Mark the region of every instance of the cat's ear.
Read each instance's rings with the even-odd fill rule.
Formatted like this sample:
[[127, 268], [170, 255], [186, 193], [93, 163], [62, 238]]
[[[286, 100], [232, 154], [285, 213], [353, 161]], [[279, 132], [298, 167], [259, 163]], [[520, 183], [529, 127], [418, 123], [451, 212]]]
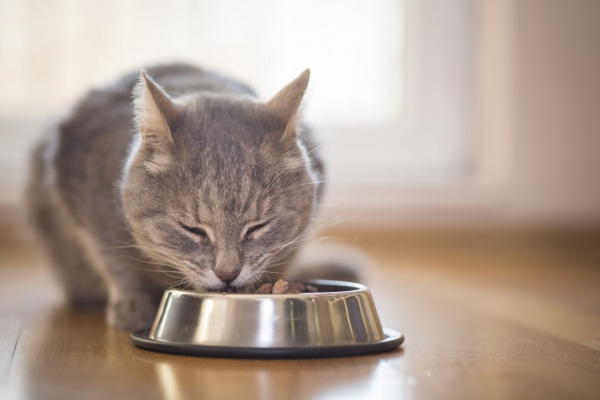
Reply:
[[141, 132], [143, 143], [162, 145], [172, 143], [172, 138], [170, 129], [168, 123], [168, 117], [174, 113], [174, 104], [166, 92], [153, 80], [147, 75], [145, 70], [141, 70], [140, 77], [133, 90], [134, 106], [134, 114], [136, 126]]
[[311, 70], [307, 69], [294, 80], [287, 85], [275, 95], [272, 99], [267, 102], [267, 106], [273, 113], [279, 119], [287, 125], [281, 140], [291, 139], [295, 139], [297, 134], [297, 127], [299, 110], [302, 100], [304, 94], [308, 85]]

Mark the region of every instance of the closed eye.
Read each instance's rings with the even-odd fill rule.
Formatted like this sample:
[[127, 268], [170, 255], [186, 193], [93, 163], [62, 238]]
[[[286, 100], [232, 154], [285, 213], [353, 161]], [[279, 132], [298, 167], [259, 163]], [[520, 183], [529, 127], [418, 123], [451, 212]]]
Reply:
[[193, 227], [180, 223], [180, 225], [183, 229], [192, 234], [199, 237], [204, 240], [208, 240], [209, 238], [207, 232], [203, 229], [199, 227]]
[[270, 221], [266, 221], [261, 223], [250, 225], [246, 230], [245, 235], [244, 235], [246, 239], [250, 239], [252, 238], [267, 225], [268, 225]]

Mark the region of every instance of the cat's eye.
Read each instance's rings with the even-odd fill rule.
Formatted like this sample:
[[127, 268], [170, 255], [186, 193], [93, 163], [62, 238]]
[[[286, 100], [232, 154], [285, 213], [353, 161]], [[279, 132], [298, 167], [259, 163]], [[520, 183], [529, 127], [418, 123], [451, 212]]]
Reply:
[[264, 228], [270, 221], [266, 221], [261, 223], [251, 225], [247, 228], [245, 233], [244, 235], [246, 239], [251, 238], [255, 234]]
[[180, 223], [180, 226], [188, 232], [203, 239], [208, 240], [209, 238], [207, 233], [204, 229], [197, 227], [193, 227], [185, 225]]

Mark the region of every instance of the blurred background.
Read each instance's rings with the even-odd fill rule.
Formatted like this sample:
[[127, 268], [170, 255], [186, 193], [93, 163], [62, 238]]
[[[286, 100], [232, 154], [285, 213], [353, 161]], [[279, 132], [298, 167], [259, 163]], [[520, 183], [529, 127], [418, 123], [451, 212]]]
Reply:
[[64, 114], [88, 89], [111, 82], [125, 72], [158, 63], [185, 60], [248, 82], [265, 100], [306, 67], [313, 71], [307, 103], [307, 118], [320, 137], [329, 162], [330, 180], [326, 217], [343, 218], [348, 225], [397, 227], [473, 225], [588, 225], [600, 222], [600, 112], [600, 25], [596, 23], [600, 5], [597, 1], [528, 0], [524, 1], [466, 0], [287, 1], [263, 0], [253, 2], [205, 0], [141, 1], [43, 1], [1, 0], [0, 5], [0, 205], [4, 219], [13, 216], [21, 201], [21, 189], [26, 178], [28, 150], [44, 125]]
[[313, 71], [307, 103], [307, 119], [320, 137], [329, 163], [330, 179], [326, 218], [343, 218], [347, 226], [401, 228], [428, 226], [559, 226], [592, 225], [600, 223], [600, 74], [600, 2], [548, 0], [507, 1], [485, 0], [407, 0], [247, 1], [187, 0], [156, 1], [70, 1], [0, 0], [0, 208], [3, 220], [16, 216], [26, 175], [28, 150], [44, 125], [64, 114], [88, 89], [109, 83], [125, 72], [158, 63], [183, 60], [230, 75], [250, 84], [266, 100], [307, 66]]

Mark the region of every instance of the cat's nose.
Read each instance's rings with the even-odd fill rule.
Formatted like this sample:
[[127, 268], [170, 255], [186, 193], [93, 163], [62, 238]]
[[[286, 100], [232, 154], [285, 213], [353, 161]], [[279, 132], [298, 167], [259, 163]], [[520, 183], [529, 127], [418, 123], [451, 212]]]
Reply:
[[227, 283], [233, 281], [239, 274], [241, 270], [241, 268], [234, 268], [232, 269], [215, 269], [214, 271], [218, 278]]

